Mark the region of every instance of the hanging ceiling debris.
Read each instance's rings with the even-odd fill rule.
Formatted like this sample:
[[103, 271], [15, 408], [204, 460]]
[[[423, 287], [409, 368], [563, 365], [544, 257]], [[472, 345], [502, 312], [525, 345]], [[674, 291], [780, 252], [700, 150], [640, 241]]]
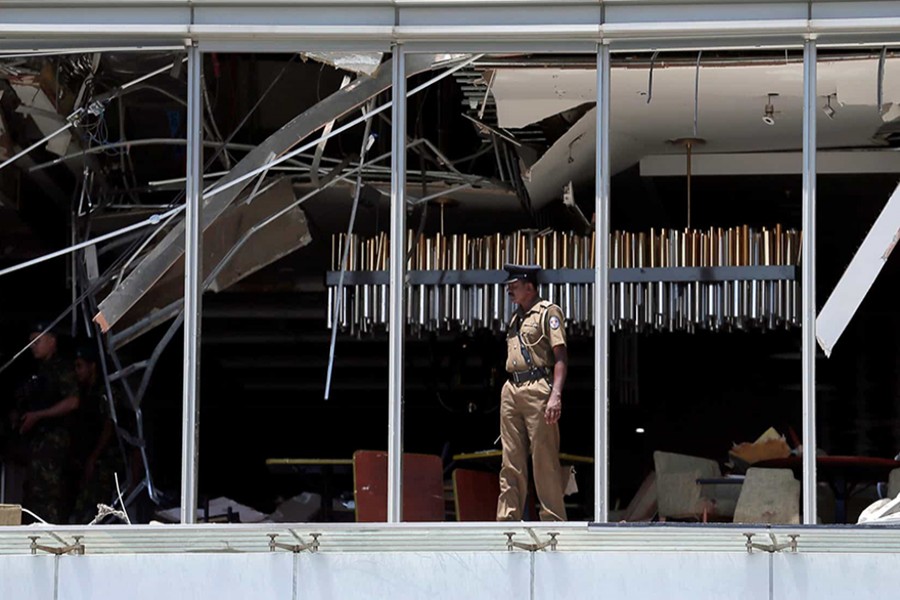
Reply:
[[[203, 84], [205, 165], [203, 227], [211, 249], [204, 255], [210, 266], [230, 263], [206, 284], [215, 292], [302, 246], [310, 233], [306, 217], [330, 232], [338, 231], [353, 196], [354, 172], [361, 170], [367, 191], [363, 203], [377, 208], [387, 203], [390, 183], [387, 113], [373, 116], [375, 147], [363, 166], [348, 148], [358, 148], [358, 128], [347, 128], [350, 121], [364, 122], [360, 108], [376, 98], [384, 106], [390, 85], [390, 59], [381, 53], [323, 52], [276, 56], [208, 54]], [[22, 57], [0, 61], [0, 158], [17, 160], [0, 168], [0, 202], [8, 206], [55, 207], [65, 214], [76, 197], [79, 235], [111, 230], [183, 202], [186, 105], [183, 54], [167, 52], [116, 53]], [[565, 187], [590, 184], [595, 169], [596, 73], [591, 58], [531, 55], [481, 56], [410, 54], [407, 61], [410, 78], [468, 61], [448, 78], [408, 101], [412, 126], [407, 139], [415, 158], [409, 161], [407, 196], [413, 210], [439, 199], [442, 218], [452, 199], [464, 212], [491, 211], [508, 215], [517, 226], [535, 224], [540, 210], [562, 199]], [[612, 75], [611, 167], [615, 174], [636, 164], [653, 165], [681, 150], [669, 142], [697, 131], [706, 141], [696, 157], [739, 162], [746, 153], [789, 153], [800, 149], [802, 70], [797, 56], [761, 54], [757, 57], [702, 56], [698, 80], [696, 55], [686, 53], [648, 61], [646, 56], [617, 58]], [[819, 119], [820, 147], [870, 151], [858, 159], [883, 169], [884, 159], [875, 150], [893, 145], [892, 122], [900, 102], [900, 77], [891, 55], [881, 71], [875, 54], [820, 56], [819, 87], [828, 119]], [[183, 226], [180, 215], [160, 225], [149, 239], [137, 234], [99, 249], [100, 263], [118, 264], [93, 316], [104, 331], [130, 330], [151, 313], [170, 312], [183, 254]], [[285, 210], [268, 231], [285, 230], [285, 236], [263, 234], [239, 252], [232, 246], [270, 216]], [[24, 210], [22, 220], [36, 232], [47, 226], [40, 210]]]
[[[308, 136], [328, 123], [355, 109], [389, 88], [391, 80], [391, 65], [388, 61], [372, 77], [358, 79], [297, 116], [251, 151], [210, 189], [204, 193], [201, 229], [205, 232], [239, 195], [242, 189], [250, 183], [250, 177], [257, 174], [278, 157], [291, 150]], [[99, 305], [99, 310], [94, 319], [105, 333], [145, 294], [184, 253], [183, 223], [178, 223], [137, 266]], [[434, 55], [417, 55], [407, 62], [409, 75], [413, 75], [434, 66]]]

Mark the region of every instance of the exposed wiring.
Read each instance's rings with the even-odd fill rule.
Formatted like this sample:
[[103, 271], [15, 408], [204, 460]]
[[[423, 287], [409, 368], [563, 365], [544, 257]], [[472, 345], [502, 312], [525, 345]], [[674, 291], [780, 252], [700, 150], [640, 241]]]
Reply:
[[0, 277], [50, 260], [102, 242], [150, 225], [157, 225], [162, 221], [184, 209], [184, 204], [165, 213], [153, 215], [144, 220], [114, 231], [68, 247], [7, 268], [0, 270]]
[[[332, 326], [324, 399], [328, 401], [331, 386], [337, 330], [337, 319], [341, 309], [344, 279], [346, 271], [350, 243], [344, 244], [341, 260], [341, 269], [338, 284], [335, 295], [334, 318]], [[365, 161], [365, 157], [374, 140], [371, 135], [372, 120], [371, 113], [374, 101], [370, 101], [367, 105], [364, 114], [368, 117], [365, 122], [365, 127], [360, 154], [360, 167], [357, 172], [356, 185], [348, 227], [347, 240], [353, 231], [362, 185], [362, 179], [363, 169], [361, 168]]]
[[49, 525], [51, 524], [38, 515], [27, 508], [23, 506], [21, 509], [22, 512], [27, 514], [39, 521], [43, 524]]
[[118, 503], [121, 508], [124, 515], [124, 519], [128, 525], [132, 524], [128, 516], [121, 490], [118, 477], [118, 472], [113, 473], [114, 476], [118, 499]]
[[[210, 189], [204, 191], [204, 199], [208, 199], [244, 182], [254, 177], [264, 170], [291, 159], [316, 146], [322, 141], [336, 136], [373, 116], [392, 108], [393, 99], [375, 108], [364, 116], [352, 120], [342, 126], [335, 129], [327, 136], [321, 136], [279, 156], [269, 165], [253, 169], [235, 178], [217, 185]], [[412, 96], [474, 62], [480, 59], [485, 54], [477, 54], [466, 59], [407, 92], [406, 97], [408, 98]]]

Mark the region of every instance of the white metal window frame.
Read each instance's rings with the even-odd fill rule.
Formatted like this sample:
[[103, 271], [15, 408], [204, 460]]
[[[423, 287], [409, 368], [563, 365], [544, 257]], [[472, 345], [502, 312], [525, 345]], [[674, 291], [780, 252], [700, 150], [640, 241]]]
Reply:
[[549, 3], [544, 0], [13, 0], [4, 0], [0, 23], [0, 42], [7, 48], [43, 46], [62, 47], [68, 42], [78, 45], [102, 37], [105, 42], [125, 40], [140, 45], [152, 40], [172, 44], [189, 39], [205, 44], [234, 44], [236, 48], [287, 47], [292, 41], [371, 45], [385, 49], [394, 43], [527, 42], [607, 42], [624, 47], [658, 49], [683, 45], [687, 42], [708, 48], [743, 42], [749, 45], [795, 43], [804, 36], [817, 36], [820, 43], [889, 43], [900, 31], [900, 4], [892, 0], [559, 0]]
[[[605, 523], [608, 519], [608, 485], [609, 428], [608, 372], [609, 329], [599, 325], [608, 303], [608, 248], [600, 243], [597, 248], [595, 280], [595, 391], [594, 522]], [[403, 413], [404, 384], [403, 371], [405, 328], [391, 328], [389, 332], [388, 523], [402, 523], [402, 460], [404, 432]], [[185, 506], [193, 506], [196, 495], [198, 449], [196, 445], [199, 391], [198, 384], [200, 301], [198, 297], [190, 302], [190, 310], [197, 318], [186, 319], [184, 335], [186, 355], [196, 359], [185, 361], [184, 422], [182, 466], [182, 499]], [[803, 196], [804, 254], [814, 266], [815, 154], [815, 41], [804, 41], [804, 83]], [[596, 185], [595, 211], [600, 217], [600, 238], [608, 237], [609, 193], [609, 90], [610, 46], [602, 43], [597, 49], [598, 99]], [[815, 334], [810, 324], [815, 323], [815, 269], [808, 267], [803, 270], [803, 446], [815, 448], [815, 374], [813, 368], [815, 353]], [[406, 173], [405, 157], [405, 136], [392, 134], [392, 196], [391, 223], [392, 255], [402, 257], [405, 234], [404, 185]], [[392, 123], [394, 132], [406, 131], [406, 103], [405, 48], [398, 44], [393, 50], [394, 61]], [[390, 265], [391, 315], [393, 321], [403, 320], [405, 265], [404, 260], [392, 260]], [[804, 523], [816, 524], [815, 475], [814, 454], [804, 458]], [[185, 290], [193, 290], [198, 284], [200, 235], [189, 235], [186, 244]], [[195, 522], [195, 510], [182, 509], [182, 522], [188, 524]], [[202, 53], [195, 48], [189, 52], [189, 62], [202, 60]], [[196, 177], [188, 176], [188, 199], [198, 195], [191, 186]], [[189, 109], [195, 86], [190, 86]]]
[[[23, 51], [72, 52], [103, 47], [138, 50], [188, 46], [195, 68], [204, 51], [284, 52], [293, 50], [392, 50], [402, 64], [404, 53], [438, 50], [456, 52], [596, 52], [598, 63], [597, 185], [595, 207], [598, 215], [609, 215], [608, 135], [609, 53], [618, 50], [631, 50], [787, 47], [804, 49], [803, 216], [805, 267], [803, 271], [803, 442], [805, 448], [815, 448], [815, 296], [815, 60], [817, 47], [896, 44], [900, 38], [900, 1], [799, 1], [738, 2], [643, 0], [559, 0], [550, 11], [538, 0], [353, 0], [322, 2], [299, 0], [66, 0], [6, 0], [0, 18], [0, 55]], [[607, 521], [608, 389], [608, 329], [600, 326], [595, 333], [595, 521]], [[199, 296], [190, 308], [197, 316], [185, 324], [185, 349], [197, 358], [185, 363], [183, 471], [183, 498], [190, 500], [196, 491], [197, 448], [188, 438], [196, 433], [200, 305]], [[390, 415], [389, 523], [400, 523], [401, 517], [400, 452], [402, 448], [402, 328], [391, 328], [389, 411]], [[815, 524], [815, 465], [812, 452], [804, 459], [804, 523]], [[189, 235], [185, 287], [193, 290], [199, 270], [199, 235]], [[596, 281], [608, 281], [608, 248], [598, 244]], [[401, 195], [392, 191], [392, 230], [403, 228]], [[394, 190], [406, 175], [403, 160], [392, 161]], [[604, 285], [595, 285], [595, 310], [603, 310], [607, 300]], [[391, 261], [392, 289], [402, 280], [404, 264]], [[394, 70], [394, 91], [406, 91], [403, 70]], [[404, 121], [405, 109], [395, 108], [394, 119]], [[191, 510], [183, 515], [183, 523], [192, 523]], [[197, 153], [192, 143], [189, 148], [196, 167]], [[195, 182], [188, 176], [188, 199]], [[608, 228], [608, 219], [601, 219], [601, 233]], [[198, 102], [193, 86], [189, 104]]]

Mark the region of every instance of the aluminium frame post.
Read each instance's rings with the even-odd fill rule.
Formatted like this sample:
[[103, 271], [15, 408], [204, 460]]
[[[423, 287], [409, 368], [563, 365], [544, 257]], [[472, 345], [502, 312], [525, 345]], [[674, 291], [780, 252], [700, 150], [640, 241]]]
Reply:
[[609, 285], [609, 247], [610, 181], [609, 131], [610, 111], [610, 49], [608, 44], [604, 43], [599, 46], [597, 56], [597, 110], [596, 133], [595, 246], [594, 325], [595, 354], [594, 361], [595, 382], [594, 389], [594, 410], [595, 414], [594, 431], [595, 444], [594, 459], [594, 521], [604, 523], [608, 521], [609, 454], [608, 416], [609, 402], [609, 339], [610, 333], [608, 321]]
[[803, 472], [803, 524], [817, 524], [816, 481], [816, 375], [815, 371], [816, 351], [815, 325], [816, 321], [816, 299], [815, 295], [816, 275], [816, 239], [815, 235], [816, 215], [816, 134], [817, 52], [815, 36], [804, 39], [803, 74], [804, 111], [803, 116], [802, 224], [802, 360]]
[[201, 196], [202, 168], [202, 111], [201, 83], [203, 54], [195, 43], [188, 47], [187, 130], [188, 143], [187, 147], [185, 233], [184, 316], [184, 337], [181, 502], [181, 524], [192, 524], [196, 522], [198, 483], [199, 390], [201, 317], [202, 306], [201, 253], [202, 240], [200, 227], [202, 206]]
[[405, 319], [404, 301], [405, 297], [406, 219], [405, 183], [406, 179], [406, 126], [407, 118], [405, 53], [402, 46], [398, 44], [393, 46], [392, 83], [391, 147], [392, 151], [391, 166], [390, 258], [389, 313], [389, 381], [387, 522], [392, 523], [402, 522], [402, 479], [404, 383], [403, 378]]

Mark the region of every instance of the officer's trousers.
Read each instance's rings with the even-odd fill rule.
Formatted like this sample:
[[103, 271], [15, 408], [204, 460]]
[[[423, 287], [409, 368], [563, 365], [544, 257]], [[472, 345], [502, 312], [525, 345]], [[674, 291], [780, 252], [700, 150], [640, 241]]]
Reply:
[[533, 466], [535, 486], [540, 505], [540, 520], [545, 521], [566, 520], [559, 453], [559, 424], [547, 425], [544, 415], [551, 389], [548, 382], [543, 379], [516, 385], [508, 381], [502, 388], [500, 410], [500, 428], [503, 452], [497, 513], [497, 520], [522, 520], [528, 488], [528, 460], [530, 454]]

